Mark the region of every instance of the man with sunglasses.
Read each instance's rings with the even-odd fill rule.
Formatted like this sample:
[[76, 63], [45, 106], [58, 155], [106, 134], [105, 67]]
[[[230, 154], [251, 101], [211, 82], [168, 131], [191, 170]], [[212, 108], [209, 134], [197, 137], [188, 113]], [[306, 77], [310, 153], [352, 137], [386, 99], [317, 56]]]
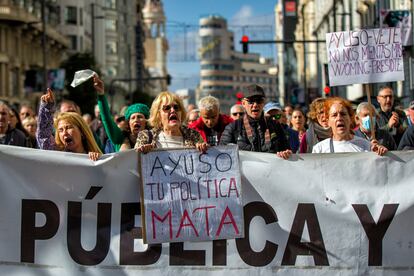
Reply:
[[281, 158], [288, 159], [292, 153], [287, 142], [281, 125], [277, 121], [264, 117], [263, 110], [265, 99], [265, 94], [263, 88], [260, 86], [255, 84], [247, 86], [243, 94], [246, 97], [241, 101], [246, 113], [242, 118], [241, 118], [228, 125], [225, 129], [221, 138], [220, 144], [224, 145], [231, 144], [237, 144], [240, 150], [275, 153]]
[[245, 113], [245, 111], [242, 105], [240, 104], [236, 104], [232, 106], [230, 110], [230, 117], [234, 120], [236, 120], [242, 117]]
[[195, 121], [187, 127], [197, 130], [203, 138], [206, 143], [211, 146], [216, 146], [219, 142], [223, 132], [226, 126], [234, 120], [228, 116], [224, 114], [220, 114], [220, 107], [219, 100], [212, 96], [206, 96], [200, 100], [198, 105], [200, 112], [200, 117]]
[[299, 149], [300, 144], [298, 132], [289, 127], [287, 123], [286, 125], [287, 119], [287, 113], [283, 111], [279, 103], [275, 102], [269, 102], [264, 106], [264, 110], [265, 116], [270, 118], [273, 120], [277, 121], [282, 127], [284, 131], [286, 139], [288, 142], [292, 151], [292, 152], [296, 153]]

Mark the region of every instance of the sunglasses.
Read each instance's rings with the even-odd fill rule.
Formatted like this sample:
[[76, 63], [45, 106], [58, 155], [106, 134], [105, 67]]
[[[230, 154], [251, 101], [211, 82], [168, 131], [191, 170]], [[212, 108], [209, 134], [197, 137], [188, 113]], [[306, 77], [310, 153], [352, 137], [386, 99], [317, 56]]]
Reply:
[[164, 105], [162, 108], [163, 111], [167, 112], [171, 110], [172, 107], [175, 111], [180, 111], [180, 106], [178, 104], [174, 104], [172, 105]]
[[277, 114], [270, 116], [272, 118], [278, 120], [282, 117], [282, 114]]
[[244, 114], [244, 112], [236, 112], [231, 114], [234, 116], [238, 116], [237, 115], [243, 116]]
[[121, 123], [119, 122], [125, 121], [125, 116], [121, 116], [116, 119], [116, 123]]
[[263, 104], [265, 100], [263, 99], [265, 98], [254, 98], [252, 99], [246, 99], [246, 100], [249, 105], [253, 105], [254, 103], [259, 104]]

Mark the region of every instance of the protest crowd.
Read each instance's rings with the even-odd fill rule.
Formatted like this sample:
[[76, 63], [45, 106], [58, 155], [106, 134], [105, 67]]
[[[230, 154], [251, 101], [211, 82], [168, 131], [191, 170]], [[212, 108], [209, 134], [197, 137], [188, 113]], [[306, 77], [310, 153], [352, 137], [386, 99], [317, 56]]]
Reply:
[[111, 113], [106, 96], [103, 81], [95, 74], [92, 80], [98, 96], [93, 120], [91, 114], [83, 114], [75, 102], [66, 99], [56, 104], [53, 91], [49, 89], [41, 98], [37, 115], [31, 106], [22, 103], [19, 111], [0, 101], [0, 144], [6, 145], [89, 154], [91, 160], [98, 160], [102, 154], [134, 149], [144, 153], [156, 148], [194, 147], [203, 152], [207, 151], [210, 146], [237, 144], [239, 150], [274, 153], [281, 158], [287, 159], [294, 153], [364, 152], [373, 151], [382, 156], [389, 150], [408, 150], [414, 148], [414, 100], [410, 103], [405, 112], [394, 107], [394, 93], [391, 87], [383, 86], [377, 92], [378, 109], [365, 101], [354, 107], [348, 100], [338, 97], [317, 98], [310, 105], [306, 114], [300, 107], [282, 106], [277, 102], [267, 101], [262, 87], [255, 84], [246, 87], [241, 102], [231, 107], [230, 114], [221, 113], [219, 100], [212, 96], [202, 97], [197, 106], [191, 105], [185, 107], [181, 98], [172, 92], [163, 92], [158, 95], [150, 107], [141, 103], [133, 103], [115, 115]]

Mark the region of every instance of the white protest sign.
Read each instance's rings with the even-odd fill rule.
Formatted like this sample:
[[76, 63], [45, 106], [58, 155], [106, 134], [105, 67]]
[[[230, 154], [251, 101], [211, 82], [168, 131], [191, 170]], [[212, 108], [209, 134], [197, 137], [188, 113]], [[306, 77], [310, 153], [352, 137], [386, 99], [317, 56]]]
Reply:
[[380, 27], [397, 27], [401, 29], [402, 45], [407, 46], [412, 45], [412, 32], [413, 34], [412, 25], [411, 12], [408, 10], [381, 10], [380, 15]]
[[329, 33], [326, 34], [326, 43], [328, 59], [329, 81], [330, 86], [335, 86], [362, 83], [371, 83], [397, 81], [404, 80], [404, 74], [401, 32], [401, 28], [384, 28], [382, 29], [367, 29], [363, 30]]
[[144, 214], [144, 225], [145, 231], [144, 240], [149, 243], [175, 242], [182, 241], [201, 241], [237, 238], [243, 237], [244, 231], [242, 197], [237, 146], [210, 148], [205, 155], [194, 149], [187, 149], [154, 151], [141, 155], [142, 190], [142, 199]]

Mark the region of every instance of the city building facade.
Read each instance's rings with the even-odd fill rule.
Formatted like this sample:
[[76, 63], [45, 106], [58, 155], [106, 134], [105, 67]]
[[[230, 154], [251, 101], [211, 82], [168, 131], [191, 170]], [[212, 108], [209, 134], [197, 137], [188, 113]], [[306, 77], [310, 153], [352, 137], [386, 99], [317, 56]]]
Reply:
[[143, 16], [145, 37], [144, 46], [145, 56], [144, 63], [145, 67], [148, 71], [150, 78], [154, 77], [164, 79], [150, 80], [150, 84], [147, 91], [152, 96], [157, 96], [160, 91], [165, 91], [168, 89], [167, 76], [168, 75], [167, 68], [167, 60], [168, 42], [166, 38], [166, 31], [165, 27], [166, 19], [163, 8], [163, 3], [159, 0], [146, 0], [145, 5], [142, 11]]
[[[41, 93], [44, 88], [44, 69], [48, 70], [58, 68], [62, 60], [66, 57], [65, 53], [70, 44], [67, 38], [60, 33], [57, 28], [60, 19], [56, 1], [46, 1], [0, 0], [0, 100], [6, 101], [10, 104], [17, 104], [26, 101], [33, 103], [37, 103]], [[47, 19], [45, 27], [46, 32], [43, 31], [42, 18], [42, 3], [45, 5], [44, 10], [47, 15]], [[43, 47], [43, 38], [46, 42], [46, 46]]]
[[235, 50], [234, 45], [234, 35], [227, 27], [227, 21], [222, 17], [218, 15], [212, 15], [201, 18], [199, 23], [200, 27], [199, 31], [199, 35], [201, 39], [201, 47], [199, 50], [201, 70], [200, 90], [199, 97], [203, 97], [209, 95], [216, 97], [220, 100], [221, 107], [223, 112], [229, 112], [231, 106], [237, 102], [236, 94], [244, 89], [249, 84], [256, 83], [264, 87], [266, 95], [269, 100], [276, 100], [279, 96], [277, 89], [277, 73], [272, 60], [261, 57], [259, 54], [251, 53], [244, 54]]
[[[382, 0], [378, 1], [374, 0], [349, 0], [339, 1], [317, 0], [298, 0], [297, 4], [298, 16], [298, 22], [296, 26], [295, 39], [299, 40], [303, 39], [324, 41], [327, 33], [362, 29], [388, 27], [384, 23], [384, 14], [392, 12], [402, 12], [408, 14], [412, 14], [412, 1], [404, 0]], [[327, 71], [328, 62], [327, 58], [326, 45], [323, 43], [305, 44], [296, 44], [295, 48], [298, 59], [298, 77], [301, 87], [305, 88], [307, 95], [311, 97], [324, 95], [323, 90], [325, 86], [329, 86], [329, 79]], [[405, 81], [386, 83], [360, 84], [356, 84], [344, 86], [331, 87], [330, 95], [340, 96], [352, 100], [357, 100], [363, 97], [368, 89], [376, 93], [381, 85], [389, 85], [393, 87], [399, 97], [403, 98], [403, 104], [407, 104], [412, 99], [414, 94], [413, 76], [413, 57], [412, 36], [409, 45], [404, 46], [404, 67]], [[412, 26], [412, 15], [410, 25]]]

